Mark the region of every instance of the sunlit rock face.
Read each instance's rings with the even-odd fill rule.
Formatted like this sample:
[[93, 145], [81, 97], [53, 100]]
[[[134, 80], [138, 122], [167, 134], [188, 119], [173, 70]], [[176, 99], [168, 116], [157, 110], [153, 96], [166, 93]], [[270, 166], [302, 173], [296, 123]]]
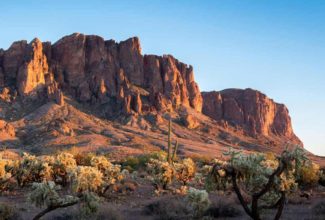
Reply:
[[[174, 110], [181, 106], [193, 108], [199, 112], [202, 108], [202, 99], [200, 91], [194, 79], [192, 67], [180, 62], [170, 55], [163, 56], [145, 55], [141, 54], [140, 40], [136, 37], [118, 43], [112, 40], [105, 40], [99, 36], [87, 35], [77, 33], [62, 38], [54, 44], [48, 42], [42, 43], [38, 38], [29, 43], [25, 41], [14, 42], [9, 49], [0, 53], [0, 85], [14, 87], [21, 96], [28, 96], [32, 94], [39, 93], [45, 88], [47, 95], [53, 97], [54, 92], [59, 97], [60, 92], [51, 91], [55, 88], [74, 97], [80, 102], [101, 104], [110, 103], [120, 107], [115, 108], [113, 112], [135, 112], [140, 113], [155, 110], [159, 111]], [[46, 79], [55, 80], [55, 86], [52, 81], [47, 82]]]
[[[0, 118], [9, 121], [0, 123], [0, 132], [2, 136], [10, 139], [21, 138], [25, 142], [36, 138], [31, 138], [29, 127], [22, 132], [20, 130], [24, 123], [12, 123], [12, 119], [21, 117], [31, 113], [41, 106], [40, 110], [36, 114], [46, 115], [46, 120], [38, 124], [46, 135], [52, 131], [41, 123], [50, 123], [53, 117], [59, 113], [51, 114], [48, 108], [60, 112], [60, 116], [69, 120], [72, 106], [77, 116], [86, 112], [90, 118], [97, 117], [112, 120], [143, 129], [155, 129], [171, 115], [175, 121], [179, 130], [178, 135], [186, 137], [192, 141], [194, 136], [197, 141], [204, 141], [203, 145], [214, 143], [232, 145], [246, 144], [252, 147], [259, 145], [281, 146], [288, 142], [302, 145], [301, 141], [296, 137], [292, 129], [291, 122], [287, 108], [283, 105], [275, 102], [260, 92], [250, 89], [243, 90], [237, 89], [229, 89], [217, 92], [201, 92], [194, 78], [193, 67], [179, 61], [171, 55], [158, 56], [154, 55], [142, 55], [140, 41], [137, 36], [117, 43], [113, 40], [106, 40], [99, 36], [76, 33], [65, 37], [54, 43], [48, 42], [42, 42], [36, 38], [30, 42], [24, 41], [16, 41], [6, 50], [0, 49]], [[86, 125], [80, 135], [90, 131]], [[12, 126], [18, 126], [16, 135]], [[72, 134], [69, 129], [62, 134]], [[95, 128], [96, 135], [102, 134]], [[78, 120], [76, 130], [80, 129]]]
[[64, 37], [52, 45], [49, 41], [42, 43], [39, 39], [35, 39], [31, 42], [21, 41], [13, 43], [9, 49], [0, 51], [0, 86], [4, 88], [10, 88], [11, 93], [16, 90], [21, 97], [31, 96], [46, 97], [50, 101], [54, 101], [58, 104], [64, 105], [64, 94], [69, 95], [81, 103], [96, 105], [108, 105], [104, 110], [108, 116], [119, 114], [130, 114], [134, 113], [143, 114], [154, 111], [171, 111], [176, 110], [180, 107], [192, 108], [220, 122], [239, 127], [248, 135], [254, 136], [261, 135], [267, 136], [274, 135], [289, 137], [295, 137], [291, 125], [291, 121], [286, 107], [273, 101], [260, 92], [249, 89], [244, 90], [230, 89], [217, 92], [202, 93], [194, 79], [193, 68], [179, 61], [170, 55], [159, 56], [153, 55], [142, 55], [139, 38], [135, 37], [118, 43], [112, 40], [105, 40], [101, 37], [93, 35], [85, 35], [77, 33]]
[[218, 92], [206, 92], [202, 93], [203, 99], [203, 107], [202, 112], [217, 121], [225, 121], [229, 124], [241, 127], [245, 132], [247, 134], [252, 136], [261, 135], [267, 136], [272, 135], [276, 135], [291, 138], [296, 138], [293, 132], [291, 121], [287, 108], [282, 104], [276, 103], [265, 95], [258, 91], [250, 89], [240, 90], [242, 89], [228, 89]]

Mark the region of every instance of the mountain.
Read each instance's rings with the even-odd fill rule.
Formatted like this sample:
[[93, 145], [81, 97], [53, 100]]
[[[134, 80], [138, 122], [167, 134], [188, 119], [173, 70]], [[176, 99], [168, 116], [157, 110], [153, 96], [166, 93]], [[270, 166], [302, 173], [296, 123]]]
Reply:
[[81, 150], [104, 150], [121, 155], [159, 149], [165, 147], [168, 120], [171, 116], [173, 123], [173, 136], [179, 140], [181, 153], [186, 154], [214, 156], [231, 146], [242, 147], [248, 151], [267, 151], [280, 152], [287, 145], [292, 146], [297, 145], [302, 146], [300, 139], [294, 134], [288, 110], [283, 104], [276, 103], [265, 95], [252, 89], [229, 89], [218, 92], [201, 92], [194, 78], [193, 68], [179, 61], [170, 55], [159, 56], [153, 55], [142, 55], [139, 39], [135, 37], [118, 43], [113, 40], [105, 40], [98, 36], [75, 33], [65, 37], [53, 44], [49, 42], [42, 42], [37, 38], [30, 42], [24, 41], [14, 42], [9, 49], [0, 51], [0, 135], [2, 144], [12, 148], [41, 153], [51, 152], [77, 145]]

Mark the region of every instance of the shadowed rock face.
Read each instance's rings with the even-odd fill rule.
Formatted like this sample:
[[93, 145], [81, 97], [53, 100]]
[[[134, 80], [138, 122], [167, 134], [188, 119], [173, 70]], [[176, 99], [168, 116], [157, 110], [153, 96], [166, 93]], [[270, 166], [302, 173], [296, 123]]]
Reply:
[[244, 90], [230, 89], [219, 92], [209, 92], [201, 93], [197, 84], [194, 79], [193, 68], [179, 61], [170, 55], [159, 56], [153, 55], [142, 55], [139, 39], [135, 37], [118, 43], [112, 40], [106, 40], [96, 35], [85, 35], [76, 33], [65, 37], [53, 44], [36, 39], [29, 43], [22, 41], [13, 43], [8, 50], [0, 50], [0, 91], [3, 97], [8, 96], [6, 100], [10, 100], [9, 94], [17, 94], [22, 97], [36, 97], [54, 101], [60, 105], [64, 105], [64, 94], [68, 95], [79, 102], [103, 107], [106, 117], [136, 113], [144, 114], [156, 111], [176, 110], [182, 106], [201, 112], [221, 123], [241, 128], [246, 134], [254, 137], [260, 135], [266, 136], [275, 135], [300, 140], [294, 135], [291, 125], [291, 121], [286, 107], [273, 101], [260, 92], [249, 89]]
[[291, 120], [287, 108], [282, 104], [276, 103], [265, 95], [255, 90], [249, 89], [242, 90], [240, 89], [229, 89], [218, 92], [203, 92], [202, 94], [204, 102], [202, 112], [217, 121], [223, 121], [234, 126], [238, 126], [244, 130], [246, 134], [253, 136], [260, 135], [268, 136], [273, 135], [282, 136], [299, 140], [294, 134], [291, 124]]

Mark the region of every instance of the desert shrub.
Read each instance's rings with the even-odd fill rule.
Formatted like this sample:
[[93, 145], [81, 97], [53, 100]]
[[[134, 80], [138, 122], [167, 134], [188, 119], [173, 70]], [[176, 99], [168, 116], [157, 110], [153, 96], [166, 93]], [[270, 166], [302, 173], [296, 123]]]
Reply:
[[226, 177], [226, 173], [225, 169], [221, 168], [218, 169], [214, 171], [214, 167], [222, 167], [227, 165], [227, 162], [221, 160], [215, 159], [214, 158], [211, 165], [206, 165], [201, 168], [201, 171], [205, 177], [204, 182], [204, 186], [205, 188], [208, 192], [217, 190], [221, 190], [225, 191], [231, 187], [229, 183], [230, 179]]
[[0, 192], [3, 191], [8, 190], [10, 187], [10, 182], [9, 184], [10, 179], [12, 176], [10, 172], [8, 172], [7, 167], [10, 162], [7, 160], [1, 159], [0, 157]]
[[190, 213], [183, 199], [177, 197], [175, 198], [165, 198], [158, 201], [156, 201], [146, 206], [144, 210], [145, 214], [155, 216], [155, 219], [166, 220], [188, 219], [189, 219], [189, 215]]
[[155, 186], [157, 190], [163, 189], [167, 189], [168, 185], [172, 183], [175, 174], [175, 170], [172, 164], [171, 164], [166, 161], [162, 161], [155, 159], [151, 159], [147, 165], [148, 171], [149, 174], [152, 175]]
[[125, 159], [121, 164], [123, 169], [128, 169], [130, 172], [135, 171], [141, 169], [145, 169], [147, 164], [150, 160], [151, 159], [166, 160], [166, 153], [162, 151], [158, 151], [153, 153], [140, 155], [138, 156], [130, 156]]
[[76, 192], [80, 192], [89, 191], [96, 192], [99, 190], [103, 183], [103, 175], [97, 168], [84, 166], [79, 166], [78, 165], [76, 178], [74, 180], [74, 189]]
[[92, 153], [76, 153], [78, 154], [74, 154], [74, 159], [75, 159], [78, 166], [91, 166], [91, 160], [95, 155]]
[[190, 210], [194, 217], [202, 217], [204, 214], [208, 209], [210, 205], [209, 194], [204, 190], [199, 190], [194, 188], [190, 188], [186, 197], [186, 201]]
[[74, 174], [75, 176], [75, 173], [77, 169], [77, 165], [76, 160], [75, 160], [73, 155], [72, 154], [63, 152], [63, 153], [58, 154], [55, 158], [53, 165], [53, 171], [54, 181], [62, 185], [66, 185], [69, 182], [71, 182], [71, 179]]
[[81, 216], [86, 219], [90, 219], [98, 210], [100, 199], [97, 194], [87, 191], [85, 192], [84, 192], [80, 198], [79, 203], [80, 208], [79, 208]]
[[112, 166], [112, 165], [108, 160], [106, 157], [102, 156], [96, 156], [92, 157], [90, 161], [90, 165], [96, 168], [102, 172], [102, 173], [106, 173], [104, 172]]
[[22, 219], [21, 215], [18, 212], [14, 207], [10, 206], [9, 205], [4, 203], [0, 203], [0, 220], [18, 220]]
[[176, 172], [176, 177], [178, 181], [182, 182], [183, 185], [187, 185], [187, 184], [195, 175], [196, 170], [196, 166], [192, 159], [190, 158], [185, 158], [179, 163], [174, 163], [175, 168]]
[[[91, 152], [82, 152], [80, 148], [81, 147], [79, 147], [74, 146], [69, 149], [68, 149], [63, 152], [72, 155], [74, 155], [73, 156], [75, 160], [77, 165], [80, 166], [90, 166], [90, 161], [93, 156], [95, 156], [95, 154]], [[60, 154], [61, 152], [57, 153]]]
[[41, 182], [44, 180], [51, 180], [53, 171], [51, 166], [47, 162], [43, 162], [41, 159], [27, 153], [24, 153], [22, 159], [20, 160], [13, 161], [8, 167], [8, 168], [14, 177], [15, 176], [19, 185], [20, 186], [24, 186], [29, 183], [36, 182]]
[[[105, 187], [110, 187], [109, 186], [114, 184], [118, 181], [122, 180], [124, 177], [123, 173], [121, 171], [121, 166], [119, 165], [111, 164], [113, 163], [109, 162], [107, 158], [103, 156], [96, 156], [91, 159], [91, 166], [92, 166], [97, 169], [101, 172], [103, 176], [103, 180], [105, 184]], [[105, 192], [108, 189], [106, 188], [106, 190], [104, 189]]]
[[128, 157], [121, 163], [123, 169], [126, 169], [131, 172], [137, 170], [141, 167], [139, 160], [139, 158], [137, 157], [130, 157], [132, 156]]
[[300, 169], [298, 173], [298, 178], [299, 184], [304, 185], [314, 185], [318, 183], [320, 176], [320, 166], [310, 161], [309, 161], [303, 165]]

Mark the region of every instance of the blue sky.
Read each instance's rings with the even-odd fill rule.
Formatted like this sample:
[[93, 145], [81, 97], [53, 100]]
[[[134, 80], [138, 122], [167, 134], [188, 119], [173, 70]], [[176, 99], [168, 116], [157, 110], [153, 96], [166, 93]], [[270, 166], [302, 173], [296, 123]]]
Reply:
[[158, 54], [171, 54], [180, 60], [194, 66], [195, 76], [202, 90], [221, 90], [227, 88], [253, 88], [261, 91], [278, 102], [286, 104], [289, 109], [296, 134], [304, 141], [306, 149], [325, 157], [325, 38], [325, 1], [309, 0], [275, 0], [271, 1], [263, 0], [183, 1], [149, 1], [101, 1], [97, 0], [87, 1], [64, 0], [48, 1], [37, 0], [21, 1], [1, 1], [0, 25], [1, 29], [0, 38], [0, 48], [7, 49], [13, 41], [22, 39], [31, 40], [35, 37], [39, 37], [43, 41], [50, 41], [54, 42], [63, 36], [76, 32], [100, 35], [107, 39], [123, 40], [133, 36], [140, 37], [143, 53]]

